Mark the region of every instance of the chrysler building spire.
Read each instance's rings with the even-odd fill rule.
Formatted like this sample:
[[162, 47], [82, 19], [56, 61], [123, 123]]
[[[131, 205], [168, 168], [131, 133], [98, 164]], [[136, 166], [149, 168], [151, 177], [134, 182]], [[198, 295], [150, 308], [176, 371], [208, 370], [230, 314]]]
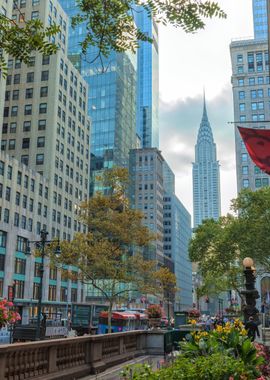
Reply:
[[213, 218], [217, 220], [220, 215], [220, 188], [219, 165], [216, 155], [216, 148], [210, 123], [208, 119], [205, 97], [205, 91], [203, 97], [203, 113], [200, 125], [195, 148], [195, 161], [193, 164], [193, 198], [194, 220], [194, 227], [197, 227], [205, 219]]

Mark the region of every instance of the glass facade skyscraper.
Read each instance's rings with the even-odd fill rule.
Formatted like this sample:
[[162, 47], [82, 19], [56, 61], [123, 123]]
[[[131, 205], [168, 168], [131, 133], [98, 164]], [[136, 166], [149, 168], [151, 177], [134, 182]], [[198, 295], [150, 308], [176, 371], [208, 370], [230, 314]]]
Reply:
[[[80, 25], [75, 30], [70, 28], [69, 48], [68, 48], [70, 59], [79, 70], [89, 85], [89, 115], [92, 120], [91, 145], [91, 179], [90, 193], [93, 194], [96, 190], [95, 176], [101, 171], [114, 165], [128, 167], [129, 150], [135, 147], [136, 141], [136, 103], [137, 57], [135, 54], [127, 53], [119, 54], [112, 52], [108, 58], [98, 59], [93, 62], [97, 54], [96, 48], [90, 47], [85, 57], [81, 53], [81, 48], [79, 43], [85, 38], [85, 30], [84, 25]], [[76, 0], [59, 0], [67, 14], [71, 17], [77, 13]]]
[[206, 109], [205, 99], [204, 98], [203, 114], [197, 139], [197, 143], [195, 147], [195, 161], [193, 164], [193, 201], [194, 223], [194, 228], [201, 224], [203, 220], [212, 218], [216, 220], [220, 217], [220, 187], [219, 164], [216, 155], [216, 145], [214, 142], [213, 136]]
[[255, 39], [265, 39], [267, 38], [268, 28], [268, 23], [267, 18], [268, 20], [267, 13], [267, 0], [253, 0], [253, 5], [252, 3], [253, 9], [253, 17], [254, 31], [254, 35]]
[[139, 29], [153, 39], [153, 43], [145, 42], [140, 42], [138, 52], [138, 66], [137, 70], [138, 74], [137, 79], [137, 132], [141, 139], [142, 147], [159, 147], [159, 63], [158, 40], [158, 29], [157, 25], [148, 15], [146, 11], [138, 7], [138, 11], [135, 15], [135, 22]]

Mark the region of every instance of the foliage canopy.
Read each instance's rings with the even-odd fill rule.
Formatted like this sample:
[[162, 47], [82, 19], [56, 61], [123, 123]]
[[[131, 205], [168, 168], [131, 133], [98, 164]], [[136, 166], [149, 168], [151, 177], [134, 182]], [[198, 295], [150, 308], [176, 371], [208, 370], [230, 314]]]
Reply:
[[199, 291], [204, 295], [214, 293], [218, 293], [224, 290], [234, 289], [238, 291], [242, 281], [242, 260], [247, 256], [253, 258], [257, 266], [263, 270], [269, 271], [270, 267], [270, 258], [268, 252], [270, 241], [270, 188], [266, 187], [254, 192], [248, 189], [242, 190], [237, 198], [231, 201], [231, 208], [234, 213], [220, 218], [216, 221], [212, 220], [206, 220], [196, 229], [195, 234], [190, 243], [189, 250], [190, 259], [194, 262], [198, 263], [199, 271], [203, 278], [203, 284]]

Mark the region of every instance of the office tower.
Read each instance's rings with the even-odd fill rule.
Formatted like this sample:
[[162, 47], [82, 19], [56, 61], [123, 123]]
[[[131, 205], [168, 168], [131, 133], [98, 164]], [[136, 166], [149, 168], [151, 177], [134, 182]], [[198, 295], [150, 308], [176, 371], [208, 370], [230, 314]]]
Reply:
[[130, 151], [129, 173], [130, 175], [130, 197], [132, 207], [141, 211], [144, 215], [144, 224], [157, 236], [156, 240], [152, 242], [151, 246], [145, 250], [144, 255], [146, 259], [157, 260], [160, 265], [164, 265], [163, 242], [163, 197], [164, 193], [163, 182], [163, 171], [162, 166], [164, 160], [159, 150], [155, 148], [145, 148], [143, 149], [134, 149]]
[[175, 295], [174, 310], [177, 311], [187, 310], [192, 308], [192, 265], [188, 256], [188, 247], [192, 232], [191, 225], [191, 217], [189, 213], [175, 194], [174, 186], [175, 178], [174, 174], [166, 162], [164, 160], [163, 165], [164, 197], [164, 203], [163, 207], [164, 211], [163, 215], [164, 233], [164, 257], [173, 261], [173, 270], [175, 274], [177, 291]]
[[252, 4], [253, 10], [253, 19], [254, 33], [254, 37], [256, 40], [259, 39], [267, 39], [268, 29], [267, 5], [267, 0], [253, 0]]
[[269, 128], [266, 121], [270, 119], [269, 98], [270, 94], [269, 77], [269, 67], [268, 46], [266, 41], [249, 39], [251, 40], [241, 40], [234, 41], [230, 44], [230, 48], [232, 68], [232, 84], [234, 108], [235, 134], [236, 161], [237, 179], [237, 186], [238, 192], [243, 188], [250, 188], [254, 190], [269, 185], [269, 176], [261, 171], [251, 160], [238, 131], [237, 126], [253, 128]]
[[220, 215], [220, 187], [219, 164], [216, 155], [216, 145], [214, 141], [211, 127], [208, 119], [205, 101], [205, 97], [204, 96], [203, 113], [200, 125], [195, 148], [195, 161], [193, 164], [193, 200], [194, 226], [195, 228], [202, 223], [203, 220], [211, 218], [217, 220]]
[[[0, 127], [2, 124], [3, 118], [3, 112], [2, 112], [4, 104], [5, 86], [6, 81], [2, 73], [0, 72]], [[12, 1], [10, 0], [8, 1], [4, 0], [0, 0], [0, 14], [2, 14], [8, 17], [9, 18], [11, 18], [12, 8]], [[1, 140], [1, 126], [0, 129], [0, 142]]]
[[155, 21], [150, 17], [145, 9], [138, 7], [137, 11], [135, 14], [135, 21], [138, 28], [148, 36], [153, 39], [153, 43], [143, 42], [139, 42], [139, 48], [137, 52], [138, 61], [137, 74], [137, 133], [140, 135], [142, 143], [142, 147], [159, 147], [159, 64], [158, 27]]
[[[9, 56], [2, 129], [1, 154], [1, 174], [3, 178], [3, 195], [0, 199], [0, 205], [3, 215], [0, 222], [1, 233], [6, 237], [4, 295], [7, 295], [7, 286], [12, 285], [11, 281], [20, 281], [15, 298], [16, 305], [23, 308], [22, 313], [34, 315], [40, 277], [38, 266], [40, 262], [38, 258], [26, 256], [27, 241], [40, 240], [39, 231], [45, 228], [49, 232], [48, 239], [57, 238], [70, 240], [75, 232], [86, 230], [78, 219], [78, 204], [88, 197], [89, 165], [89, 144], [90, 122], [87, 116], [87, 85], [79, 73], [67, 58], [66, 44], [68, 36], [67, 29], [67, 17], [57, 1], [37, 0], [19, 3], [20, 10], [13, 9], [12, 19], [23, 23], [22, 13], [25, 19], [41, 19], [45, 25], [55, 22], [61, 26], [61, 32], [54, 38], [59, 48], [57, 53], [49, 57], [34, 53], [27, 65]], [[73, 266], [60, 270], [50, 268], [47, 261], [44, 277], [43, 300], [46, 305], [46, 310], [51, 312], [62, 309], [67, 310], [67, 303], [84, 300], [83, 288], [79, 282], [67, 280], [66, 270], [77, 272]]]
[[[136, 147], [136, 73], [137, 59], [136, 55], [128, 52], [120, 54], [112, 52], [108, 58], [103, 57], [103, 62], [99, 59], [93, 62], [97, 54], [97, 48], [89, 47], [86, 57], [82, 56], [79, 44], [85, 37], [84, 25], [78, 27], [74, 30], [70, 29], [69, 46], [69, 54], [71, 59], [80, 70], [82, 75], [89, 85], [89, 101], [88, 112], [92, 120], [91, 141], [91, 181], [90, 194], [94, 194], [99, 183], [95, 183], [95, 176], [100, 173], [103, 169], [110, 168], [114, 165], [128, 168], [129, 150]], [[61, 3], [69, 16], [76, 14], [76, 0], [61, 0]]]

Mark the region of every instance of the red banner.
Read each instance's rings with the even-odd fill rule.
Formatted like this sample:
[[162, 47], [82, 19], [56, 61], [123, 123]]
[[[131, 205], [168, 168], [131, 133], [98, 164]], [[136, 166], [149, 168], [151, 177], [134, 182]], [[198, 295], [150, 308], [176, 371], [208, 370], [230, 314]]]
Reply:
[[238, 126], [238, 129], [245, 144], [247, 150], [250, 156], [253, 161], [261, 170], [270, 175], [270, 129], [260, 129], [244, 128]]

